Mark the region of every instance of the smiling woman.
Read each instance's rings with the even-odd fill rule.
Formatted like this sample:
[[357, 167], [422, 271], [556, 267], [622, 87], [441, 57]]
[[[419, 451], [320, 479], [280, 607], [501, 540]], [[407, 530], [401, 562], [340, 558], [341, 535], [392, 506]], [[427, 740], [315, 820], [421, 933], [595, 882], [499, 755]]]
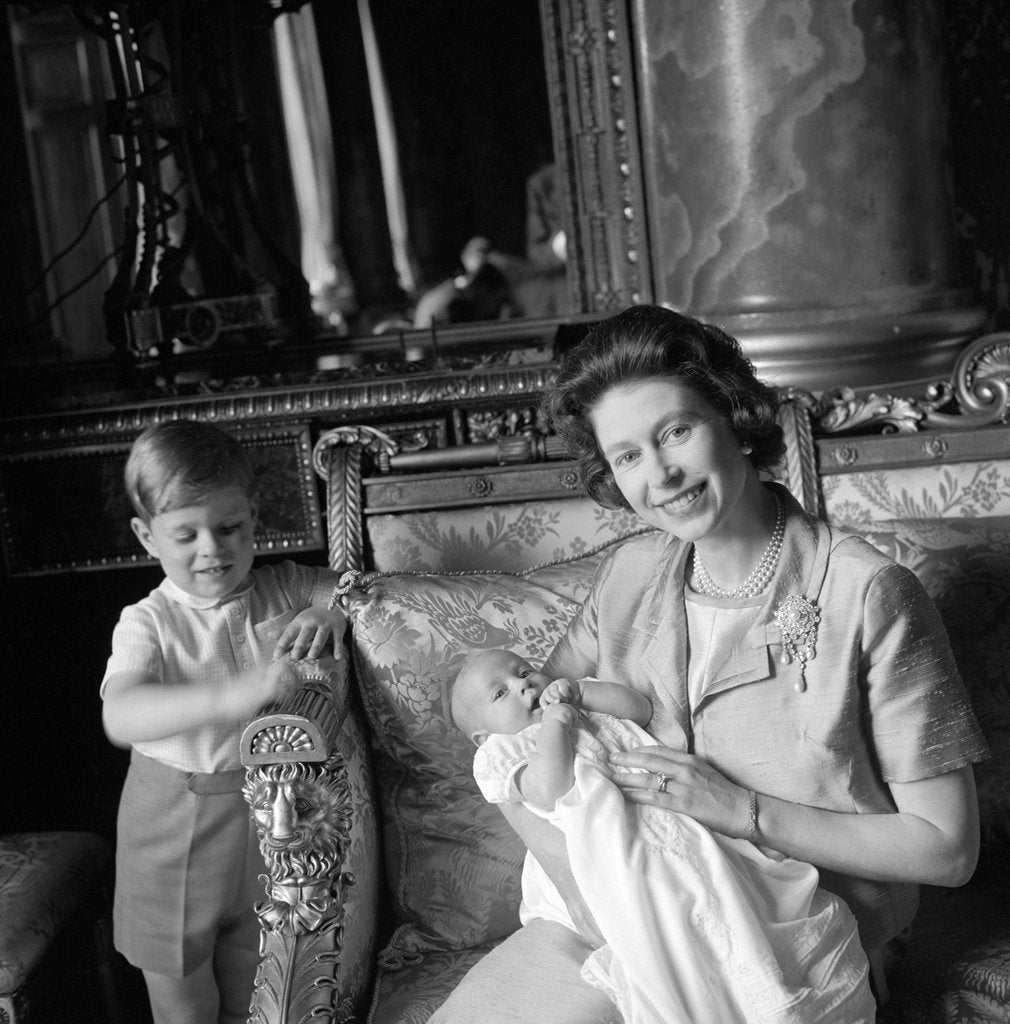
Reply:
[[[886, 996], [885, 962], [917, 910], [917, 883], [960, 886], [974, 870], [979, 848], [978, 810], [971, 765], [988, 755], [936, 610], [916, 577], [856, 536], [846, 535], [804, 511], [786, 489], [761, 477], [783, 448], [774, 392], [757, 378], [737, 342], [725, 332], [663, 307], [639, 305], [600, 322], [564, 357], [544, 405], [548, 420], [568, 441], [592, 495], [604, 506], [629, 508], [654, 529], [609, 552], [596, 574], [591, 591], [541, 670], [549, 678], [621, 680], [652, 701], [651, 743], [612, 754], [613, 780], [625, 800], [660, 818], [681, 813], [721, 837], [744, 839], [792, 865], [813, 864], [823, 887], [851, 909], [879, 997]], [[611, 899], [592, 904], [581, 893], [579, 852], [554, 825], [521, 805], [501, 808], [562, 898], [569, 920], [586, 944], [565, 966], [577, 971], [612, 926]], [[543, 911], [480, 962], [481, 974], [521, 960], [532, 972], [537, 936], [560, 917]], [[444, 1024], [471, 1019], [478, 977], [464, 982], [431, 1021]], [[712, 1006], [736, 999], [729, 979], [715, 979]], [[509, 1005], [496, 1020], [528, 1019]], [[843, 1019], [870, 1020], [862, 1010]], [[703, 985], [704, 964], [692, 982]]]

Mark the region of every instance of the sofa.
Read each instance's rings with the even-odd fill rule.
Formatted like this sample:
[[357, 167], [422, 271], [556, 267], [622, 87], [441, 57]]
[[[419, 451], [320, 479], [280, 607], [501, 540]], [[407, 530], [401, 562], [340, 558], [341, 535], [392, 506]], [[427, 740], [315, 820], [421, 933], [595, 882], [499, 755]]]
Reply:
[[[313, 457], [326, 491], [330, 565], [343, 572], [336, 596], [351, 620], [343, 656], [303, 665], [301, 688], [251, 721], [243, 734], [246, 794], [264, 840], [266, 899], [256, 906], [262, 925], [261, 963], [249, 1019], [270, 1024], [307, 1019], [423, 1024], [464, 974], [517, 926], [523, 846], [496, 809], [483, 801], [469, 775], [473, 748], [449, 724], [445, 695], [460, 661], [473, 648], [505, 645], [538, 660], [550, 651], [590, 585], [594, 569], [607, 550], [642, 529], [631, 513], [602, 511], [579, 494], [575, 468], [528, 423], [505, 424], [499, 437], [471, 452], [416, 445], [375, 426], [340, 426], [322, 435]], [[817, 395], [790, 388], [779, 392], [788, 453], [775, 474], [808, 509], [865, 538], [919, 575], [940, 610], [993, 756], [976, 769], [983, 841], [978, 869], [970, 883], [957, 890], [925, 888], [904, 957], [890, 975], [890, 999], [880, 1018], [898, 1024], [974, 1024], [1010, 1020], [1010, 450], [1007, 349], [1004, 336], [993, 336], [966, 348], [950, 381], [905, 398], [839, 389]]]

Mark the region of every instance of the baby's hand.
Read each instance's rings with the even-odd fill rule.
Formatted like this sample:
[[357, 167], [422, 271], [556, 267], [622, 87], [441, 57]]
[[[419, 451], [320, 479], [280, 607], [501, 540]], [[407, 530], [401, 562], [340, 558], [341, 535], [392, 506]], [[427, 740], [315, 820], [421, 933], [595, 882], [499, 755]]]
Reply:
[[566, 703], [554, 703], [544, 707], [541, 721], [543, 725], [552, 722], [556, 722], [568, 730], [575, 721], [577, 717], [577, 711], [573, 705]]
[[280, 636], [273, 652], [274, 661], [290, 652], [291, 657], [296, 661], [302, 658], [317, 659], [322, 655], [325, 646], [331, 635], [335, 637], [334, 648], [334, 657], [339, 660], [343, 654], [343, 648], [339, 640], [343, 633], [346, 620], [342, 611], [338, 607], [331, 610], [314, 606], [299, 612]]
[[581, 689], [577, 681], [570, 680], [566, 678], [560, 678], [553, 681], [546, 686], [540, 696], [540, 703], [542, 707], [560, 704], [568, 704], [578, 708], [581, 704]]

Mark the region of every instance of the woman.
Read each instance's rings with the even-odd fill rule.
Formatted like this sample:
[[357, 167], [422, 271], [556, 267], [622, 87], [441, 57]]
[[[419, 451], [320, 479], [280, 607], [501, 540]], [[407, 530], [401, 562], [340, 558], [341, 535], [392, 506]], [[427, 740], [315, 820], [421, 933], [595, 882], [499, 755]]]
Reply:
[[[917, 883], [957, 886], [969, 879], [978, 855], [978, 817], [971, 764], [987, 756], [938, 615], [915, 576], [866, 544], [807, 515], [784, 488], [760, 479], [784, 451], [773, 391], [758, 381], [736, 342], [718, 329], [660, 307], [634, 307], [603, 322], [564, 359], [545, 411], [581, 463], [586, 491], [604, 506], [630, 508], [657, 531], [625, 542], [600, 566], [591, 594], [543, 669], [548, 676], [619, 678], [642, 690], [655, 705], [650, 731], [662, 744], [614, 757], [617, 767], [645, 769], [652, 774], [621, 772], [615, 777], [628, 800], [686, 813], [715, 831], [752, 840], [820, 868], [822, 885], [844, 898], [855, 914], [880, 994], [887, 944], [909, 925], [917, 907]], [[564, 848], [556, 832], [519, 809], [507, 816], [560, 890], [582, 935], [595, 934], [572, 884]], [[523, 928], [469, 975], [437, 1020], [452, 1020], [470, 985], [486, 988], [498, 970], [528, 944]]]

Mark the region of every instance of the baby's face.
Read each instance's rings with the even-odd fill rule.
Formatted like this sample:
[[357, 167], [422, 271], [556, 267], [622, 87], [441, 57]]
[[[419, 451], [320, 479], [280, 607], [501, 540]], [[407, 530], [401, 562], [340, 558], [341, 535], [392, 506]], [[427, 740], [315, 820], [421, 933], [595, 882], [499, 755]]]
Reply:
[[530, 725], [539, 722], [542, 716], [538, 698], [550, 680], [518, 655], [507, 651], [490, 651], [470, 663], [455, 685], [462, 688], [461, 698], [465, 706], [466, 730], [478, 744], [491, 733], [516, 734]]

